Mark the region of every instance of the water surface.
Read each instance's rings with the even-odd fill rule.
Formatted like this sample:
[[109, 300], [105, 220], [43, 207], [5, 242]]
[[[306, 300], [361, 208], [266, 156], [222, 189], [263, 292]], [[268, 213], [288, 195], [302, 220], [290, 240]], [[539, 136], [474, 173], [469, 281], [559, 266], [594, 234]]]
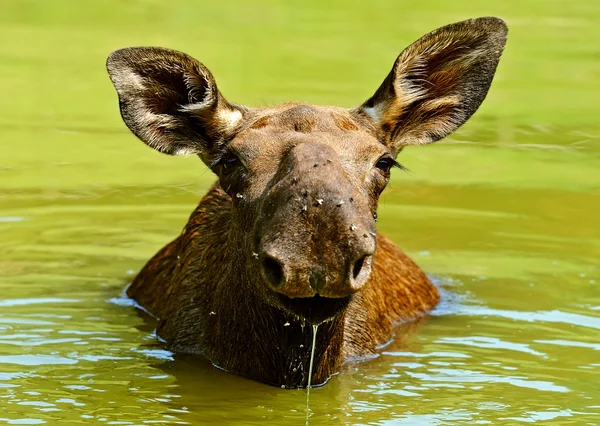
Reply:
[[64, 0], [3, 2], [0, 17], [0, 255], [0, 424], [304, 424], [306, 392], [270, 387], [217, 370], [198, 357], [176, 356], [162, 349], [153, 335], [154, 323], [119, 298], [124, 287], [150, 256], [179, 233], [192, 209], [215, 178], [195, 158], [169, 158], [151, 151], [129, 134], [119, 117], [116, 98], [103, 67], [108, 52], [122, 46], [157, 44], [190, 52], [212, 69], [225, 95], [234, 101], [259, 106], [290, 100], [354, 106], [372, 94], [404, 45], [436, 26], [473, 16], [496, 15], [506, 18], [511, 29], [508, 47], [487, 101], [473, 119], [453, 137], [436, 145], [406, 150], [399, 159], [412, 173], [396, 171], [380, 206], [379, 228], [407, 251], [442, 289], [443, 302], [426, 320], [399, 328], [395, 340], [374, 360], [348, 365], [324, 387], [312, 390], [310, 424], [596, 424], [600, 423], [600, 219], [600, 151], [597, 97], [600, 82], [599, 35], [600, 4], [591, 0], [574, 3], [507, 1], [485, 7], [466, 2], [388, 3], [305, 2], [301, 5], [263, 1], [252, 6], [240, 1], [209, 5], [188, 1], [169, 4], [153, 0], [85, 3]]

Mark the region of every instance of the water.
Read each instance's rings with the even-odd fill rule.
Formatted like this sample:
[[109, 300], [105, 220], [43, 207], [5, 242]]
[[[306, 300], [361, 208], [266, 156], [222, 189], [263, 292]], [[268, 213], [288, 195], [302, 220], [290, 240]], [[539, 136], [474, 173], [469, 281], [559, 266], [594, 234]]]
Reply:
[[75, 2], [74, 0], [2, 2], [0, 17], [0, 396], [0, 424], [303, 424], [306, 416], [306, 392], [266, 386], [218, 370], [200, 358], [166, 353], [154, 336], [155, 321], [131, 307], [112, 303], [148, 258], [178, 233], [214, 177], [195, 158], [170, 158], [153, 152], [128, 133], [119, 116], [116, 97], [104, 71], [104, 59], [112, 49], [128, 45], [156, 44], [179, 48], [201, 58], [213, 71], [225, 95], [237, 102], [260, 106], [292, 99], [351, 107], [368, 97], [381, 81], [401, 48], [431, 28], [467, 17], [492, 14], [504, 17], [511, 27], [508, 45], [490, 94], [473, 120], [446, 142], [404, 151], [399, 159], [413, 174], [396, 170], [380, 205], [378, 227], [421, 265], [443, 292], [443, 304], [426, 320], [398, 328], [395, 340], [374, 359], [347, 365], [323, 387], [311, 389], [309, 424], [441, 425], [446, 424], [600, 424], [600, 274], [598, 260], [600, 256], [600, 131], [597, 121], [600, 66], [598, 60], [600, 4], [594, 1], [565, 2], [531, 1], [386, 3], [304, 2], [302, 7], [283, 2], [227, 3], [136, 1]]
[[308, 377], [308, 381], [306, 391], [306, 424], [309, 425], [310, 401], [310, 393], [312, 380], [313, 366], [314, 358], [316, 343], [316, 338], [318, 327], [318, 325], [312, 325], [312, 340], [310, 360], [309, 366]]
[[318, 325], [312, 325], [312, 337], [311, 354], [310, 358], [308, 378], [307, 389], [307, 401], [308, 403], [310, 392], [312, 379], [313, 367], [314, 356], [316, 343], [316, 338], [318, 327]]

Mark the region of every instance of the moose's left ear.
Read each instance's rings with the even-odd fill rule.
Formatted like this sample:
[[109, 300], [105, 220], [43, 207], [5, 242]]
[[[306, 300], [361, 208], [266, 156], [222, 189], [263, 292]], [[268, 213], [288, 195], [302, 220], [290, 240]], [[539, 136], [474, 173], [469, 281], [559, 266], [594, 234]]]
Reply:
[[506, 41], [507, 27], [503, 20], [491, 16], [455, 23], [438, 29], [424, 36], [403, 51], [397, 59], [390, 73], [373, 96], [354, 111], [371, 117], [385, 136], [386, 143], [397, 153], [403, 146], [426, 144], [440, 140], [458, 128], [475, 112], [486, 96]]

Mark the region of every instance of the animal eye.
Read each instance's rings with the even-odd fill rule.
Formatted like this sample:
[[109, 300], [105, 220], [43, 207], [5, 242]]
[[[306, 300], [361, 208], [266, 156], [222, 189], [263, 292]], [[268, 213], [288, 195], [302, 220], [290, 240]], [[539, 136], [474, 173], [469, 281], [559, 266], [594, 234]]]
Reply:
[[376, 163], [375, 167], [376, 167], [386, 174], [390, 173], [391, 168], [397, 165], [396, 161], [392, 158], [388, 157], [384, 157], [380, 159]]
[[223, 167], [225, 171], [230, 171], [240, 165], [241, 163], [240, 159], [234, 154], [232, 153], [228, 153], [219, 159], [218, 164], [222, 167]]

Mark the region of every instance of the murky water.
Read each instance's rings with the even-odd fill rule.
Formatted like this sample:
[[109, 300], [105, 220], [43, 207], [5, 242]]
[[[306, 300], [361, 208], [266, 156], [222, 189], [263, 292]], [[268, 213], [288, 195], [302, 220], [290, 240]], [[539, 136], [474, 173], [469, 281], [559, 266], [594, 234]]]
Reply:
[[0, 424], [304, 424], [306, 391], [272, 388], [216, 369], [200, 358], [174, 355], [161, 349], [153, 334], [154, 324], [120, 298], [124, 286], [154, 252], [176, 235], [213, 178], [194, 158], [171, 158], [154, 153], [130, 135], [119, 119], [116, 98], [102, 65], [110, 50], [127, 45], [158, 44], [188, 51], [209, 65], [229, 99], [258, 106], [292, 99], [352, 106], [367, 98], [381, 81], [401, 48], [431, 28], [467, 17], [492, 14], [506, 18], [511, 28], [508, 47], [488, 99], [472, 121], [448, 141], [403, 152], [399, 159], [413, 174], [396, 171], [380, 207], [379, 228], [414, 257], [443, 291], [443, 302], [428, 319], [399, 328], [395, 340], [374, 360], [348, 365], [325, 386], [310, 391], [310, 424], [590, 424], [600, 424], [600, 127], [598, 123], [600, 4], [596, 2], [505, 1], [486, 6], [479, 2], [363, 3], [305, 1], [302, 8], [283, 2], [205, 4], [198, 2], [118, 1], [86, 3], [62, 0], [1, 3], [0, 21], [0, 375]]

